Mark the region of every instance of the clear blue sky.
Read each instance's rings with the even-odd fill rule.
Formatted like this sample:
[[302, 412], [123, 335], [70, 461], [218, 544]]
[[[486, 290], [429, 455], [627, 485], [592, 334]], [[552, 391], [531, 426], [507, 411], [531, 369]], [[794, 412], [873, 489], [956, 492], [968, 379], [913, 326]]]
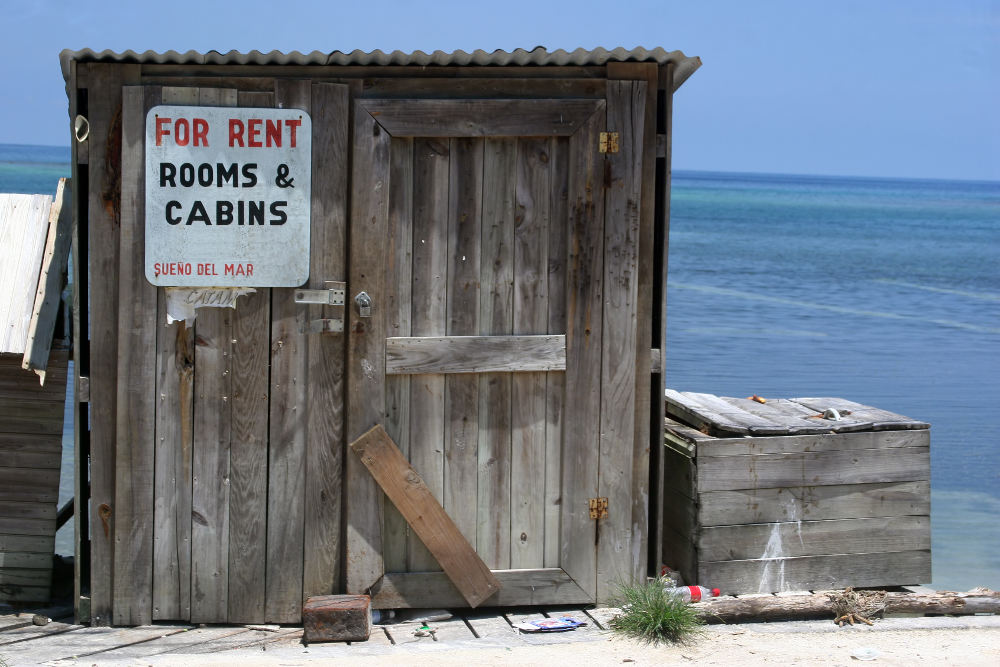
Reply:
[[0, 78], [4, 101], [0, 108], [0, 143], [68, 145], [67, 103], [57, 58], [60, 49], [165, 50], [425, 50], [548, 48], [661, 46], [701, 57], [704, 64], [675, 96], [674, 169], [1000, 180], [1000, 0], [672, 1], [447, 1], [365, 0], [194, 2], [0, 0], [5, 29], [0, 51]]

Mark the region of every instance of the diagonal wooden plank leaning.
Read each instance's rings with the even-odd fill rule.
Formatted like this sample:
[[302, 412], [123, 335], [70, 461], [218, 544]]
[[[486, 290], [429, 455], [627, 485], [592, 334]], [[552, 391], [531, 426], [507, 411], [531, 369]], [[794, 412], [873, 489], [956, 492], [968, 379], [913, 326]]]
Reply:
[[420, 477], [403, 456], [399, 449], [381, 425], [377, 425], [349, 445], [421, 540], [471, 607], [476, 607], [499, 591], [500, 583], [468, 542]]

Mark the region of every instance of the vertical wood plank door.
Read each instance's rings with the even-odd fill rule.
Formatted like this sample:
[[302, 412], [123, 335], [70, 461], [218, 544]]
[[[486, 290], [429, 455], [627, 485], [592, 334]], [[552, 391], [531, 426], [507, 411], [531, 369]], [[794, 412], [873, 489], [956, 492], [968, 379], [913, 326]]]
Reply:
[[[641, 81], [611, 81], [601, 99], [358, 99], [354, 101], [347, 332], [347, 442], [381, 423], [468, 541], [501, 582], [501, 590], [484, 605], [529, 605], [604, 601], [615, 583], [646, 575], [631, 538], [639, 224], [646, 83]], [[465, 606], [466, 602], [353, 453], [346, 454], [346, 589], [353, 593], [371, 592], [376, 607]], [[601, 133], [617, 132], [619, 155], [601, 152]], [[608, 517], [591, 519], [590, 499], [609, 498]], [[350, 300], [364, 290], [374, 303], [365, 315]]]
[[[142, 278], [144, 249], [143, 144], [146, 112], [155, 104], [298, 108], [312, 114], [312, 185], [309, 289], [323, 289], [327, 281], [345, 281], [349, 121], [349, 86], [300, 80], [277, 80], [270, 91], [179, 86], [125, 86], [120, 268], [119, 336], [126, 344], [118, 361], [116, 506], [113, 598], [115, 624], [129, 625], [161, 620], [219, 623], [300, 623], [302, 603], [308, 596], [337, 593], [343, 589], [341, 519], [344, 431], [344, 335], [307, 333], [307, 321], [341, 316], [340, 307], [295, 303], [295, 289], [256, 287], [256, 292], [239, 298], [235, 309], [201, 308], [194, 323], [167, 323], [165, 289], [152, 287]], [[112, 271], [100, 280], [114, 280]]]

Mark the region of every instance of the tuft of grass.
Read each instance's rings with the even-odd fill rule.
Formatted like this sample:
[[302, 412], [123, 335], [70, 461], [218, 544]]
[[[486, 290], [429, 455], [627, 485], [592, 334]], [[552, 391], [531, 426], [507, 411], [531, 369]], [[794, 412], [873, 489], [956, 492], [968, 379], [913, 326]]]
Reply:
[[619, 584], [620, 591], [617, 601], [623, 612], [614, 618], [610, 624], [613, 631], [650, 644], [663, 643], [684, 643], [699, 634], [704, 622], [697, 608], [675, 595], [667, 593], [662, 582], [655, 580], [644, 582]]

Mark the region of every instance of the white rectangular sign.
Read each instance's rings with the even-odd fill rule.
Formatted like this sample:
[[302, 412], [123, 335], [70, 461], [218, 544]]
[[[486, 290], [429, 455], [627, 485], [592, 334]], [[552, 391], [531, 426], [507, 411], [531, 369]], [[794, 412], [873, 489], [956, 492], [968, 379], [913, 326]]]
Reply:
[[145, 129], [145, 274], [149, 283], [159, 286], [220, 287], [240, 286], [255, 287], [281, 286], [294, 287], [307, 282], [309, 271], [311, 167], [311, 119], [305, 111], [292, 109], [174, 106], [162, 105], [148, 111]]

